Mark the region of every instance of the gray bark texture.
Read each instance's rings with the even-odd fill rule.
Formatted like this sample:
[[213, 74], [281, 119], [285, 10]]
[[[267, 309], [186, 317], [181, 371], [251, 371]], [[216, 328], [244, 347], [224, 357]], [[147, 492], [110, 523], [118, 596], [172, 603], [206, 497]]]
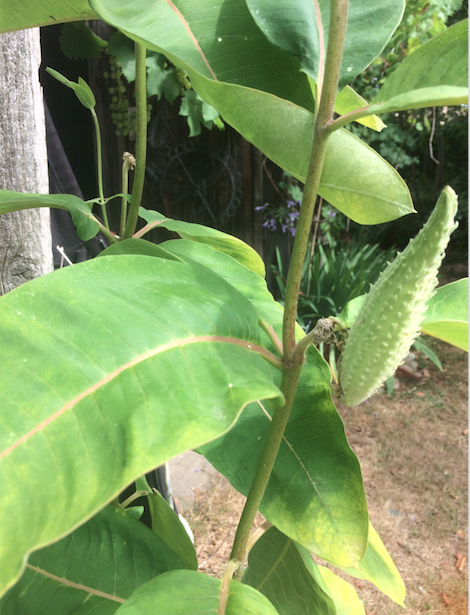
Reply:
[[[0, 188], [24, 192], [45, 194], [49, 193], [43, 97], [39, 79], [40, 52], [39, 28], [0, 34]], [[53, 267], [49, 209], [39, 208], [0, 215], [0, 296], [31, 279], [52, 271]]]

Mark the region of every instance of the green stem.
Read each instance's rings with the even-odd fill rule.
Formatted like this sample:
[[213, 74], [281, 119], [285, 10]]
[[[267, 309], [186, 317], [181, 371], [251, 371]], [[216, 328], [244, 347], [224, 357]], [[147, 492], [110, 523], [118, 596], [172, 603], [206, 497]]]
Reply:
[[314, 211], [314, 229], [311, 242], [309, 254], [309, 262], [308, 269], [307, 282], [306, 295], [310, 294], [311, 281], [312, 275], [312, 264], [318, 233], [321, 217], [323, 203], [323, 199], [321, 196], [318, 200], [318, 205], [315, 219], [315, 208]]
[[95, 126], [96, 136], [97, 155], [98, 177], [98, 183], [100, 202], [105, 227], [109, 230], [109, 224], [106, 209], [103, 187], [102, 157], [101, 134], [98, 120], [97, 115], [93, 107], [90, 109]]
[[133, 238], [139, 238], [149, 232], [154, 228], [156, 228], [161, 225], [163, 221], [158, 221], [156, 222], [150, 223], [141, 228], [140, 230], [135, 233], [134, 232]]
[[310, 161], [293, 249], [286, 287], [286, 296], [284, 312], [283, 331], [284, 358], [287, 364], [291, 361], [295, 346], [295, 328], [299, 293], [302, 273], [315, 206], [326, 154], [328, 138], [328, 126], [333, 121], [334, 107], [340, 71], [347, 21], [348, 0], [332, 0], [330, 6], [330, 25], [328, 46], [325, 67], [325, 73], [318, 113], [315, 124], [314, 137]]
[[135, 84], [136, 110], [136, 164], [132, 194], [129, 212], [124, 232], [121, 238], [126, 239], [132, 237], [136, 227], [143, 191], [145, 175], [147, 140], [147, 102], [146, 79], [146, 48], [136, 42], [135, 47], [136, 75]]
[[135, 492], [125, 500], [118, 506], [122, 509], [123, 509], [127, 508], [130, 504], [140, 497], [145, 496], [152, 495], [151, 491], [144, 490], [140, 490]]
[[367, 113], [369, 106], [365, 106], [343, 115], [337, 118], [329, 125], [328, 130], [330, 134], [336, 130], [350, 123], [371, 115], [370, 113]]
[[282, 343], [271, 325], [270, 325], [265, 321], [259, 317], [258, 321], [261, 327], [266, 333], [270, 339], [272, 343], [280, 355], [282, 356]]
[[284, 368], [281, 387], [285, 400], [284, 406], [275, 409], [265, 443], [249, 493], [242, 513], [233, 545], [230, 561], [240, 566], [244, 560], [248, 541], [253, 522], [262, 499], [274, 465], [293, 403], [303, 363], [303, 356], [298, 355], [299, 359], [289, 368]]
[[103, 224], [98, 220], [97, 219], [98, 225], [99, 223], [100, 230], [103, 234], [110, 242], [111, 243], [116, 243], [117, 239], [113, 233]]
[[[129, 170], [135, 168], [135, 164], [136, 162], [134, 156], [128, 152], [125, 152], [122, 157], [123, 161], [122, 170], [122, 193], [127, 195], [128, 191], [128, 178]], [[125, 229], [127, 214], [127, 199], [123, 196], [121, 200], [121, 216], [120, 221], [119, 236], [122, 237], [124, 233]]]
[[297, 304], [302, 268], [305, 257], [313, 213], [325, 157], [328, 136], [326, 130], [333, 117], [333, 112], [339, 76], [347, 22], [348, 0], [330, 0], [330, 29], [324, 79], [316, 123], [311, 157], [293, 251], [293, 257], [288, 276], [283, 328], [284, 365], [281, 388], [285, 401], [284, 405], [275, 410], [258, 465], [236, 533], [229, 565], [231, 571], [234, 563], [239, 566], [244, 560], [252, 524], [262, 499], [274, 465], [289, 417], [303, 365], [307, 344], [303, 342], [297, 350], [295, 346], [295, 331]]
[[229, 594], [230, 583], [233, 575], [237, 569], [237, 565], [233, 562], [229, 562], [226, 568], [222, 579], [220, 595], [219, 600], [218, 611], [218, 615], [224, 615]]

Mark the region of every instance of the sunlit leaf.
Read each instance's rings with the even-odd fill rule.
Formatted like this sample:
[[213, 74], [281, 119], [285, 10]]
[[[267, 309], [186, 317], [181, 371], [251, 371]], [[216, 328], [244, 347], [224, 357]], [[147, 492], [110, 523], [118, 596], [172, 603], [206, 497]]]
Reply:
[[369, 537], [367, 550], [364, 557], [361, 561], [358, 568], [354, 568], [340, 567], [347, 573], [356, 578], [370, 581], [378, 587], [382, 593], [388, 596], [398, 604], [404, 607], [404, 601], [406, 592], [406, 588], [400, 575], [378, 534], [371, 524], [369, 526]]
[[352, 585], [343, 579], [334, 574], [331, 570], [323, 566], [319, 566], [320, 575], [321, 574], [335, 605], [337, 615], [366, 615], [363, 603], [358, 597], [356, 591]]
[[186, 262], [197, 262], [209, 268], [220, 275], [246, 297], [248, 298], [257, 312], [259, 317], [273, 324], [282, 322], [283, 310], [274, 299], [267, 287], [265, 279], [251, 270], [229, 255], [219, 251], [206, 244], [183, 240], [172, 240], [163, 243], [159, 246], [174, 256]]
[[231, 256], [264, 278], [265, 272], [265, 267], [263, 261], [254, 249], [244, 242], [236, 237], [209, 227], [201, 225], [168, 218], [153, 210], [147, 210], [140, 208], [139, 215], [153, 228], [161, 227], [177, 233], [181, 238], [208, 244], [214, 248]]
[[[349, 86], [346, 86], [337, 96], [335, 102], [335, 112], [341, 115], [351, 112], [368, 105], [367, 101], [363, 98]], [[371, 115], [357, 120], [359, 123], [380, 133], [386, 126], [379, 116]]]
[[229, 428], [247, 402], [279, 395], [266, 362], [254, 351], [259, 340], [258, 315], [247, 299], [205, 267], [144, 256], [109, 256], [63, 269], [25, 284], [1, 298], [1, 429], [2, 517], [0, 545], [2, 590], [8, 588], [20, 574], [26, 553], [57, 540], [96, 513], [134, 479], [180, 453], [220, 435]]

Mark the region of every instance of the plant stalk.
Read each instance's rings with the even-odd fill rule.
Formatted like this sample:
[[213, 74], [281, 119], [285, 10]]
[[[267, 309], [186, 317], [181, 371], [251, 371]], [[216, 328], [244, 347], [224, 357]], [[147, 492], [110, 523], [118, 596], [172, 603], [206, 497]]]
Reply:
[[303, 363], [304, 354], [299, 353], [297, 359], [291, 367], [284, 369], [282, 378], [281, 389], [285, 398], [285, 402], [283, 406], [275, 410], [253, 481], [242, 513], [233, 545], [231, 556], [231, 561], [241, 565], [244, 560], [248, 541], [254, 518], [258, 510], [273, 468], [293, 403]]
[[329, 135], [328, 128], [333, 120], [334, 107], [340, 72], [347, 22], [348, 0], [331, 0], [330, 7], [330, 23], [329, 36], [325, 67], [325, 73], [318, 113], [315, 124], [313, 145], [299, 218], [287, 280], [283, 327], [283, 337], [284, 359], [287, 365], [291, 361], [295, 346], [295, 329], [298, 300], [302, 272], [315, 205], [326, 155], [327, 144]]
[[93, 107], [90, 109], [95, 127], [96, 137], [97, 157], [98, 179], [98, 183], [100, 202], [104, 224], [108, 231], [109, 229], [109, 224], [106, 209], [103, 186], [102, 158], [101, 134], [98, 120], [97, 115]]
[[304, 360], [307, 344], [302, 344], [296, 352], [295, 332], [297, 305], [303, 264], [305, 257], [317, 194], [325, 158], [328, 137], [327, 128], [332, 121], [345, 37], [347, 20], [348, 0], [330, 0], [330, 27], [324, 79], [315, 127], [311, 158], [305, 186], [303, 201], [299, 218], [287, 283], [283, 328], [284, 367], [282, 376], [281, 389], [285, 399], [284, 405], [275, 410], [258, 466], [239, 523], [232, 550], [229, 568], [233, 570], [233, 564], [240, 566], [244, 560], [251, 528], [257, 511], [261, 502], [279, 450], [293, 403]]
[[99, 225], [101, 233], [110, 241], [111, 244], [118, 242], [114, 234], [103, 224], [98, 220], [97, 221]]
[[323, 203], [323, 199], [321, 196], [318, 200], [317, 214], [315, 219], [315, 207], [314, 210], [314, 229], [311, 242], [309, 254], [309, 263], [308, 268], [307, 283], [306, 294], [309, 295], [310, 293], [311, 282], [312, 272], [312, 261], [315, 249], [318, 233], [319, 228], [321, 220], [321, 216]]
[[[135, 167], [135, 158], [129, 152], [125, 152], [122, 157], [123, 161], [122, 170], [122, 179], [121, 186], [123, 195], [128, 193], [128, 180], [129, 170], [134, 169]], [[119, 236], [122, 237], [124, 233], [125, 229], [127, 214], [127, 199], [123, 196], [121, 200], [121, 216], [120, 221]]]
[[146, 78], [146, 48], [136, 42], [135, 47], [136, 75], [135, 84], [136, 110], [136, 164], [132, 194], [128, 217], [122, 239], [127, 239], [132, 237], [136, 227], [142, 196], [144, 184], [146, 163], [147, 137], [147, 101]]
[[340, 116], [333, 121], [328, 128], [328, 132], [331, 133], [348, 124], [368, 116], [369, 115], [367, 112], [370, 105], [355, 110], [346, 114]]

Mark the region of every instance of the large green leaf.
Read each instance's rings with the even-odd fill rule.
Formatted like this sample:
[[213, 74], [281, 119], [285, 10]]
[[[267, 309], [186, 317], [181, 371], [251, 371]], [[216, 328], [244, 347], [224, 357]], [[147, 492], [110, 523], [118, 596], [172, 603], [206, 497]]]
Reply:
[[259, 317], [272, 325], [282, 323], [283, 311], [280, 305], [274, 299], [267, 287], [265, 279], [260, 276], [232, 257], [208, 245], [184, 240], [171, 240], [159, 245], [175, 257], [177, 257], [186, 262], [196, 262], [205, 266], [220, 275], [246, 297], [250, 300]]
[[[311, 349], [300, 380], [294, 404], [273, 471], [260, 507], [262, 514], [285, 534], [314, 553], [338, 565], [355, 566], [363, 556], [367, 546], [368, 520], [367, 509], [359, 464], [346, 439], [342, 422], [331, 400], [329, 388], [329, 368], [315, 349]], [[233, 428], [224, 436], [198, 449], [242, 494], [247, 494], [251, 484], [271, 421], [273, 407], [267, 402], [257, 402], [246, 407]]]
[[22, 0], [22, 3], [12, 2], [6, 2], [2, 3], [0, 25], [0, 31], [5, 32], [66, 22], [93, 19], [98, 19], [98, 15], [93, 11], [87, 0], [68, 0], [65, 2], [62, 0]]
[[0, 214], [27, 209], [42, 207], [49, 207], [67, 210], [70, 212], [80, 238], [85, 241], [95, 237], [99, 230], [99, 226], [98, 222], [91, 212], [89, 206], [81, 199], [73, 195], [61, 194], [50, 195], [21, 193], [7, 190], [0, 190]]
[[[264, 278], [265, 272], [265, 267], [263, 261], [256, 251], [247, 244], [238, 238], [207, 226], [171, 219], [164, 216], [157, 211], [140, 208], [139, 215], [153, 228], [161, 227], [177, 233], [182, 238], [207, 244], [218, 250], [231, 256], [241, 263]], [[136, 235], [140, 235], [139, 231]]]
[[[242, 582], [256, 589], [268, 598], [281, 615], [336, 615], [336, 610], [332, 601], [321, 582], [321, 577], [312, 558], [309, 554], [310, 568], [308, 568], [294, 541], [272, 527], [259, 538], [249, 553], [248, 566], [242, 578]], [[316, 575], [312, 574], [310, 567], [316, 569]]]
[[212, 79], [256, 88], [290, 100], [309, 109], [313, 109], [313, 99], [306, 75], [299, 72], [299, 62], [295, 57], [277, 48], [268, 41], [256, 25], [246, 5], [245, 0], [190, 0], [134, 0], [130, 3], [126, 0], [91, 0], [93, 8], [105, 21], [118, 28], [132, 38], [143, 43], [149, 48], [163, 53], [178, 66], [187, 66], [193, 71]]
[[[116, 612], [120, 615], [200, 615], [204, 613], [216, 615], [218, 608], [221, 589], [221, 580], [195, 572], [184, 570], [167, 572], [141, 586], [134, 593]], [[247, 585], [231, 580], [229, 589], [225, 615], [279, 615], [271, 603], [260, 593]]]
[[396, 567], [381, 540], [378, 534], [370, 523], [369, 530], [368, 546], [364, 557], [361, 561], [358, 568], [346, 567], [340, 567], [346, 572], [356, 578], [370, 581], [378, 587], [380, 591], [388, 596], [399, 605], [404, 606], [404, 602], [406, 591], [403, 581]]
[[[330, 561], [357, 563], [366, 550], [368, 526], [367, 512], [359, 465], [346, 440], [343, 424], [331, 400], [329, 368], [313, 347], [308, 354], [308, 364], [304, 369], [284, 440], [261, 506], [262, 513], [285, 534]], [[271, 419], [272, 409], [266, 401], [247, 406], [232, 429], [223, 437], [199, 449], [212, 464], [231, 481], [236, 488], [246, 495], [250, 487]], [[184, 259], [194, 259], [215, 271], [250, 299], [259, 316], [280, 333], [282, 311], [267, 291], [265, 281], [233, 259], [206, 246], [185, 241], [177, 240], [164, 243], [163, 248]], [[273, 378], [279, 378], [278, 370], [273, 370]]]
[[112, 506], [107, 506], [86, 523], [61, 540], [32, 554], [21, 579], [0, 601], [2, 615], [71, 615], [78, 612], [82, 614], [105, 615], [115, 612], [137, 587], [153, 578], [170, 570], [186, 568], [184, 563], [147, 527], [124, 512]]
[[461, 349], [468, 351], [468, 278], [464, 278], [439, 288], [428, 304], [424, 319], [421, 328], [422, 332], [447, 342]]
[[[215, 82], [194, 73], [192, 80], [195, 87], [204, 99], [218, 110], [224, 119], [278, 165], [302, 181], [306, 178], [313, 140], [314, 118], [312, 113], [290, 102], [260, 91], [235, 85]], [[320, 195], [353, 220], [362, 224], [376, 224], [395, 219], [414, 211], [410, 194], [407, 186], [396, 170], [375, 151], [355, 136], [343, 129], [334, 132], [329, 139], [319, 191]]]
[[[193, 86], [203, 99], [217, 110], [226, 121], [276, 163], [304, 182], [312, 148], [314, 118], [309, 104], [294, 95], [305, 76], [298, 72], [288, 89], [281, 78], [285, 69], [280, 60], [276, 60], [276, 48], [267, 41], [255, 25], [245, 6], [241, 9], [241, 0], [228, 0], [219, 7], [208, 0], [203, 5], [188, 4], [188, 15], [181, 7], [178, 14], [175, 3], [169, 7], [165, 1], [139, 0], [138, 5], [144, 11], [135, 16], [135, 3], [131, 4], [124, 0], [92, 0], [94, 7], [106, 21], [123, 30], [127, 35], [152, 49], [163, 52], [171, 61], [188, 72]], [[339, 131], [330, 138], [325, 166], [320, 187], [320, 194], [349, 217], [362, 224], [375, 224], [391, 220], [413, 211], [410, 194], [406, 185], [396, 171], [373, 150], [346, 131]], [[249, 21], [256, 30], [256, 49], [251, 47], [251, 32]], [[215, 67], [216, 59], [224, 69], [220, 74]], [[269, 58], [273, 58], [274, 65], [263, 53], [266, 44]], [[229, 69], [224, 65], [228, 62], [235, 62]], [[222, 34], [219, 28], [227, 28]]]
[[0, 299], [1, 355], [1, 428], [2, 518], [0, 546], [2, 591], [9, 587], [21, 572], [25, 554], [58, 539], [96, 513], [131, 481], [177, 454], [220, 435], [230, 427], [244, 405], [254, 400], [279, 395], [266, 362], [255, 352], [259, 341], [258, 315], [248, 300], [208, 268], [144, 256], [111, 256], [63, 269], [23, 285]]
[[[260, 29], [273, 44], [299, 58], [301, 69], [317, 82], [321, 68], [324, 64], [329, 32], [330, 0], [293, 0], [289, 2], [277, 3], [270, 0], [247, 0], [248, 7]], [[405, 6], [404, 0], [350, 0], [348, 11], [348, 21], [339, 81], [340, 90], [349, 83], [378, 57], [402, 19]]]
[[[440, 86], [455, 86], [463, 88], [468, 87], [468, 19], [452, 26], [420, 47], [405, 59], [387, 80], [373, 101], [371, 112], [379, 112], [375, 107], [380, 103], [385, 103], [399, 95], [425, 88], [435, 88], [438, 96]], [[442, 104], [438, 102], [434, 104]]]
[[333, 123], [333, 127], [340, 127], [353, 120], [363, 123], [368, 116], [397, 111], [435, 106], [468, 104], [468, 19], [452, 26], [409, 55], [388, 78], [371, 105], [361, 107], [354, 113], [354, 108], [348, 111], [354, 114], [349, 118], [339, 118]]

